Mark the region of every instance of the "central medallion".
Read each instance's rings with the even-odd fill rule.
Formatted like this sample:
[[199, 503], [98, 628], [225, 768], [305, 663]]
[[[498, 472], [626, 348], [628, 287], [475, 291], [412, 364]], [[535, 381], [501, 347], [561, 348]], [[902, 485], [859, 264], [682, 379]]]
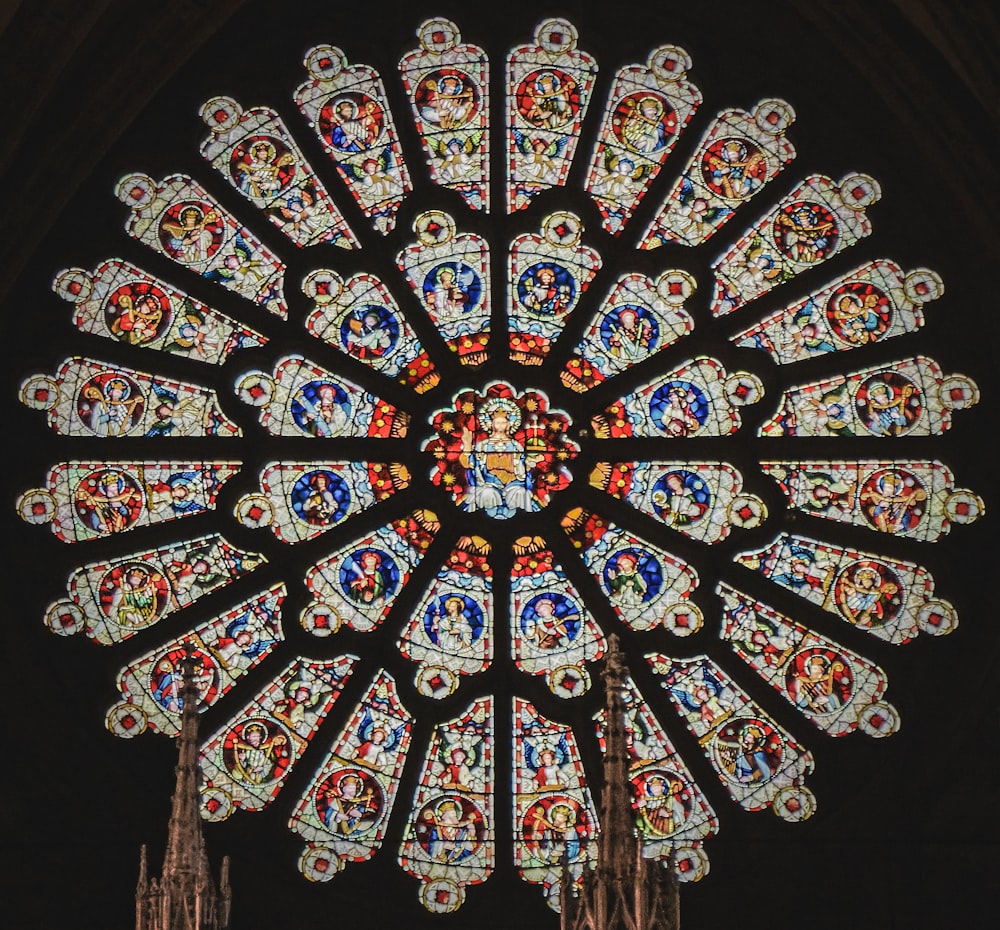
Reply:
[[550, 408], [548, 397], [541, 391], [529, 389], [519, 393], [505, 382], [488, 383], [483, 390], [469, 389], [456, 394], [452, 405], [433, 413], [430, 421], [437, 436], [425, 442], [423, 449], [433, 456], [432, 482], [450, 492], [456, 504], [464, 510], [483, 512], [496, 519], [508, 519], [520, 511], [538, 511], [548, 505], [552, 494], [566, 488], [573, 478], [566, 464], [578, 454], [580, 448], [566, 436], [571, 423], [566, 413]]

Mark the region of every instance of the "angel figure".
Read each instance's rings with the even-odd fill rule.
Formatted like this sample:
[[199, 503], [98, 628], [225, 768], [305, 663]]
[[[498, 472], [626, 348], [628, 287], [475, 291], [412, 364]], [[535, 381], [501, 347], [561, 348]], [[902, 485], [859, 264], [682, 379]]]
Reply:
[[340, 162], [340, 167], [361, 187], [363, 200], [370, 204], [379, 204], [402, 196], [404, 189], [397, 170], [391, 145], [386, 145], [378, 157], [364, 159], [359, 166], [347, 161]]
[[594, 181], [590, 188], [591, 194], [615, 201], [628, 200], [632, 198], [645, 177], [650, 174], [651, 168], [649, 164], [636, 165], [634, 161], [626, 157], [615, 154], [611, 149], [605, 149], [605, 171], [602, 177]]
[[458, 138], [451, 138], [446, 142], [440, 139], [428, 138], [427, 142], [434, 165], [443, 180], [454, 182], [460, 181], [477, 170], [477, 165], [472, 157], [479, 147], [484, 135], [483, 129], [469, 134], [464, 141]]
[[572, 761], [565, 733], [560, 733], [557, 740], [550, 734], [533, 739], [526, 735], [524, 742], [525, 764], [530, 771], [537, 791], [543, 791], [566, 787], [573, 776]]
[[519, 173], [526, 178], [539, 184], [554, 185], [559, 184], [559, 168], [554, 160], [562, 157], [562, 153], [569, 141], [569, 137], [561, 136], [551, 140], [544, 137], [528, 137], [515, 128], [513, 132], [517, 149], [524, 157], [521, 161]]
[[290, 193], [284, 202], [277, 205], [273, 212], [286, 233], [297, 239], [312, 235], [322, 225], [316, 221], [325, 212], [317, 204], [316, 190], [310, 184]]

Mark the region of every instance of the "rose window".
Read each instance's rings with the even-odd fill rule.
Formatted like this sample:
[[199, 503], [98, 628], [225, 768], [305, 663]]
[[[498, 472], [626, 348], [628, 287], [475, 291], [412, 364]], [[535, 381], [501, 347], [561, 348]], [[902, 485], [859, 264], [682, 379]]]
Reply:
[[886, 259], [877, 235], [880, 182], [860, 171], [796, 171], [796, 112], [777, 97], [715, 111], [704, 105], [689, 52], [665, 43], [606, 74], [570, 21], [545, 19], [526, 42], [488, 53], [445, 18], [423, 22], [394, 74], [333, 45], [315, 44], [281, 108], [205, 92], [199, 171], [121, 176], [107, 212], [126, 216], [120, 251], [91, 268], [67, 266], [53, 282], [79, 334], [79, 351], [48, 372], [26, 372], [20, 399], [46, 417], [66, 456], [19, 497], [20, 515], [80, 553], [44, 621], [55, 634], [85, 636], [123, 657], [108, 694], [107, 728], [121, 738], [177, 734], [180, 718], [179, 657], [194, 649], [204, 718], [202, 814], [208, 822], [279, 805], [301, 843], [298, 866], [306, 880], [325, 883], [373, 858], [400, 866], [428, 911], [453, 912], [499, 869], [513, 869], [557, 910], [563, 864], [578, 878], [596, 855], [598, 769], [604, 729], [594, 671], [615, 634], [631, 657], [627, 707], [635, 817], [644, 852], [690, 882], [706, 876], [721, 803], [798, 822], [817, 811], [811, 745], [836, 738], [886, 738], [901, 725], [886, 671], [864, 649], [950, 633], [959, 610], [935, 592], [933, 545], [983, 515], [983, 501], [936, 454], [944, 433], [980, 399], [976, 383], [932, 359], [919, 333], [945, 288], [937, 272]]

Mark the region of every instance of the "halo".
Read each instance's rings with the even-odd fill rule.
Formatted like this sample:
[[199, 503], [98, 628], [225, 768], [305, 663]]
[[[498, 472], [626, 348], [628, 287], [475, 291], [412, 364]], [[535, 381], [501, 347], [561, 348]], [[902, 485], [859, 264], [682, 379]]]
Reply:
[[507, 418], [511, 425], [511, 432], [517, 431], [522, 421], [522, 414], [520, 409], [514, 401], [509, 398], [490, 398], [483, 403], [479, 409], [480, 419], [492, 420], [497, 411], [502, 410], [506, 413]]

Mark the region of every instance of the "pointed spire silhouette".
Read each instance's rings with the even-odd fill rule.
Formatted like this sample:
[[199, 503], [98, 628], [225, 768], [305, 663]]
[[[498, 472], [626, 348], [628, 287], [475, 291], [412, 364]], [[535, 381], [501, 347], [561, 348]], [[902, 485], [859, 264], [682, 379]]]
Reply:
[[160, 878], [148, 878], [147, 847], [141, 848], [139, 877], [136, 892], [136, 930], [228, 930], [231, 895], [228, 879], [229, 857], [223, 859], [218, 890], [214, 882], [205, 849], [199, 805], [198, 732], [198, 706], [200, 698], [196, 680], [196, 661], [188, 646], [181, 664], [182, 688], [180, 697], [182, 720], [178, 741], [178, 763], [162, 873]]
[[577, 890], [566, 865], [561, 890], [561, 930], [679, 930], [679, 891], [671, 862], [664, 868], [656, 861], [642, 857], [642, 845], [636, 831], [632, 803], [632, 785], [629, 777], [630, 757], [627, 737], [624, 692], [629, 673], [616, 635], [611, 635], [602, 675], [605, 685], [605, 729], [604, 782], [601, 804], [601, 824], [596, 868], [585, 870]]

